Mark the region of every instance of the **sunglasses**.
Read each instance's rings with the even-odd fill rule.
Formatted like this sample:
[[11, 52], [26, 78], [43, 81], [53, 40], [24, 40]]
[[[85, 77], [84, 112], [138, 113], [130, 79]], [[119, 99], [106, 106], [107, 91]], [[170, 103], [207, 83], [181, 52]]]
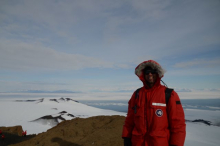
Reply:
[[151, 73], [152, 74], [156, 74], [158, 72], [155, 70], [145, 70], [144, 73], [145, 75], [149, 75]]

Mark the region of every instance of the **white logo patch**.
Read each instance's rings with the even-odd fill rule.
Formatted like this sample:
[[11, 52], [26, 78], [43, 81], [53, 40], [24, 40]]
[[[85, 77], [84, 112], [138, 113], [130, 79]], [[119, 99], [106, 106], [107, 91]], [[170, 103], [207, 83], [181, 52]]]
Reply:
[[162, 117], [163, 115], [163, 111], [161, 109], [157, 109], [155, 113], [158, 117]]
[[157, 106], [161, 106], [166, 107], [166, 104], [162, 103], [152, 103], [152, 105]]

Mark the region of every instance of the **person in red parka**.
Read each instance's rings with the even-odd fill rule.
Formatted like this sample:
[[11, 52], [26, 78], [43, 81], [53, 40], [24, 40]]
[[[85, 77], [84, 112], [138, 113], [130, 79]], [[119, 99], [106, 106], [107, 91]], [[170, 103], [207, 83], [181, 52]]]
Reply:
[[172, 91], [168, 102], [166, 104], [165, 93], [166, 87], [160, 84], [161, 79], [164, 75], [165, 71], [157, 62], [152, 60], [148, 60], [141, 63], [135, 68], [135, 73], [143, 83], [143, 87], [138, 91], [138, 98], [135, 91], [128, 103], [129, 104], [127, 116], [125, 120], [123, 128], [122, 137], [124, 140], [124, 146], [183, 146], [184, 144], [186, 133], [185, 115], [178, 95], [175, 91]]
[[23, 131], [22, 134], [23, 137], [26, 137], [27, 131]]

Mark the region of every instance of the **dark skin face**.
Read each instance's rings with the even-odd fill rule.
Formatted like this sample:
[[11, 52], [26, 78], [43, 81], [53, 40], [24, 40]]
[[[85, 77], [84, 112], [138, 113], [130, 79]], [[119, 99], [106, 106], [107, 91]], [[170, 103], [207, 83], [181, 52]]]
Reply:
[[146, 82], [150, 89], [151, 88], [154, 86], [154, 85], [157, 79], [157, 74], [155, 73], [149, 73], [144, 75], [145, 79]]

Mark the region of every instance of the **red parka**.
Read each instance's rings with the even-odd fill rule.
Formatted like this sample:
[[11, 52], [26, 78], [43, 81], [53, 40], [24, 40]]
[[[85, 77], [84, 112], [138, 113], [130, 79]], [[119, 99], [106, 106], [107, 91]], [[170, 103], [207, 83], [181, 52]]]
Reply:
[[[167, 105], [165, 99], [165, 89], [167, 88], [160, 84], [160, 81], [164, 74], [164, 71], [160, 65], [156, 62], [152, 60], [150, 60], [142, 63], [137, 66], [135, 70], [136, 75], [140, 78], [144, 85], [140, 90], [138, 98], [135, 98], [135, 91], [129, 101], [128, 113], [124, 123], [122, 137], [126, 137], [131, 138], [132, 146], [168, 146], [172, 145], [179, 146], [183, 146], [184, 144], [186, 132], [185, 127], [186, 129], [184, 112], [179, 98], [176, 92], [172, 90], [171, 96]], [[158, 74], [157, 80], [152, 88], [147, 88], [143, 74], [143, 70], [147, 65], [157, 70]]]

